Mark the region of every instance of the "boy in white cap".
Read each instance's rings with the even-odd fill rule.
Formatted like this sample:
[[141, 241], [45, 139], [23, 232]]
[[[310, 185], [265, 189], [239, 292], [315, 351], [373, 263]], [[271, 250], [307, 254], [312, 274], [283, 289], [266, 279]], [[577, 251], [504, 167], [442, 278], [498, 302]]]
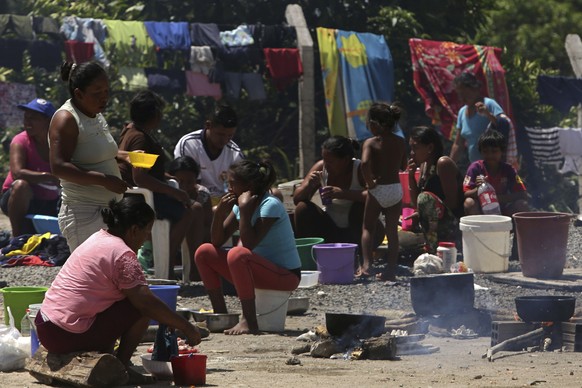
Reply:
[[56, 110], [50, 102], [43, 99], [37, 98], [26, 104], [21, 104], [17, 107], [24, 111], [24, 130], [13, 138], [10, 145], [10, 170], [2, 186], [2, 195], [0, 199], [0, 208], [10, 219], [13, 236], [36, 232], [31, 223], [25, 216], [29, 214], [40, 214], [56, 216], [59, 196], [59, 179], [51, 173], [49, 161], [48, 130], [51, 119]]

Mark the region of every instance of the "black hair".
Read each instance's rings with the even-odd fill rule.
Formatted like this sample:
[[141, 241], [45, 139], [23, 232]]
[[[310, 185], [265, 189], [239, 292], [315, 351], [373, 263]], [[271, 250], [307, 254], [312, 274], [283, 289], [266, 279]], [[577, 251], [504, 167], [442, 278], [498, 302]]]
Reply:
[[150, 90], [147, 89], [141, 90], [135, 94], [130, 103], [130, 119], [139, 127], [140, 127], [157, 118], [157, 117], [161, 117], [165, 104], [164, 100], [156, 93]]
[[425, 126], [418, 126], [413, 128], [411, 133], [410, 138], [421, 144], [428, 145], [432, 144], [435, 157], [438, 159], [443, 155], [443, 146], [441, 138], [438, 132], [434, 128]]
[[227, 105], [218, 105], [214, 110], [209, 119], [211, 123], [216, 125], [220, 125], [226, 128], [233, 128], [237, 126], [237, 117], [236, 113], [233, 108]]
[[168, 171], [173, 176], [176, 172], [183, 171], [189, 171], [193, 173], [198, 177], [200, 173], [200, 166], [192, 157], [188, 156], [183, 156], [176, 158], [170, 162], [169, 166]]
[[243, 183], [251, 185], [251, 193], [261, 196], [268, 191], [272, 187], [276, 180], [276, 171], [270, 162], [266, 161], [255, 162], [247, 159], [244, 159], [231, 165], [229, 169], [233, 176]]
[[370, 122], [374, 122], [379, 125], [385, 130], [394, 131], [396, 127], [396, 124], [400, 118], [401, 113], [401, 109], [397, 106], [393, 104], [389, 104], [385, 102], [374, 102], [368, 111], [367, 116], [367, 120]]
[[463, 72], [455, 77], [453, 82], [455, 86], [464, 86], [473, 89], [480, 89], [481, 85], [481, 83], [474, 74], [473, 74], [469, 72]]
[[485, 148], [491, 147], [492, 148], [499, 148], [504, 153], [506, 149], [506, 140], [502, 133], [494, 129], [488, 129], [479, 137], [478, 142], [478, 149], [480, 152]]
[[101, 209], [101, 215], [104, 222], [110, 230], [116, 231], [121, 235], [135, 225], [141, 228], [145, 227], [155, 219], [155, 212], [143, 199], [138, 196], [126, 196], [119, 201], [111, 200], [108, 208]]
[[68, 82], [68, 86], [71, 97], [74, 97], [74, 90], [79, 89], [83, 91], [96, 79], [102, 76], [107, 76], [106, 72], [97, 62], [86, 62], [78, 65], [71, 62], [66, 61], [61, 65], [60, 72], [62, 81]]
[[342, 136], [337, 135], [331, 137], [324, 141], [321, 148], [331, 153], [335, 156], [339, 158], [349, 158], [351, 159], [355, 157], [355, 151], [359, 149], [360, 147], [359, 143], [356, 140]]

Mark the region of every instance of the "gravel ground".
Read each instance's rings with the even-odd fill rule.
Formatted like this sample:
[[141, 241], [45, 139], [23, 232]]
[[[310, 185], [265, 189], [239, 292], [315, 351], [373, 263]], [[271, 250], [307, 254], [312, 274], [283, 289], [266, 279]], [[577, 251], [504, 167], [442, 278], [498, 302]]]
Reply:
[[[373, 281], [365, 282], [358, 282], [351, 285], [321, 285], [307, 289], [298, 289], [293, 296], [302, 297], [310, 297], [310, 306], [313, 311], [359, 312], [394, 311], [412, 312], [409, 282], [411, 274], [408, 267], [400, 265], [397, 284]], [[579, 292], [567, 292], [551, 290], [533, 289], [498, 283], [486, 279], [483, 275], [475, 274], [475, 284], [489, 289], [475, 290], [475, 307], [491, 310], [506, 310], [511, 312], [515, 310], [514, 297], [519, 296], [545, 294], [578, 296]], [[60, 268], [38, 267], [0, 268], [0, 281], [4, 281], [10, 286], [49, 286]], [[570, 224], [566, 268], [575, 268], [582, 267], [582, 228]], [[179, 304], [185, 307], [198, 308], [211, 308], [201, 283], [195, 283], [190, 286], [181, 288]], [[236, 311], [240, 309], [238, 301], [235, 297], [229, 297], [227, 301], [229, 307]], [[510, 261], [510, 271], [521, 271], [518, 261]]]

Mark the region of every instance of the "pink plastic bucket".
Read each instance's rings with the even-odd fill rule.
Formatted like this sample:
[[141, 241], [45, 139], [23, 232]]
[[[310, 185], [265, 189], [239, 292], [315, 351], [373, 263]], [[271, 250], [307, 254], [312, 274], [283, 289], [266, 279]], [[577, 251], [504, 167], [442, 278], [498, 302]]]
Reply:
[[[408, 189], [409, 185], [408, 171], [402, 171], [404, 172], [399, 172], [399, 177], [403, 192], [402, 202], [402, 206], [405, 207], [409, 207], [411, 202], [410, 194]], [[415, 178], [418, 183], [420, 176], [420, 170], [417, 169], [415, 173]]]
[[349, 243], [327, 243], [325, 244], [317, 244], [313, 246], [313, 253], [317, 263], [318, 272], [320, 270], [319, 282], [323, 284], [349, 284], [353, 282], [355, 257], [357, 245]]
[[206, 371], [207, 355], [194, 354], [179, 356], [175, 356], [171, 358], [172, 370], [175, 386], [189, 386], [206, 385]]

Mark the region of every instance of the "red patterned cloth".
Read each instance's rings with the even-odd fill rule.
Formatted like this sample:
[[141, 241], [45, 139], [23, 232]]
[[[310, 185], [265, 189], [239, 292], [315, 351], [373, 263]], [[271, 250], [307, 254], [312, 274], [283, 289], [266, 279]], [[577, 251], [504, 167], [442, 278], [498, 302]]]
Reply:
[[280, 92], [300, 77], [303, 73], [303, 69], [299, 51], [298, 49], [284, 48], [267, 48], [263, 49], [266, 61], [266, 64], [273, 82]]
[[413, 70], [413, 79], [415, 87], [424, 100], [426, 113], [432, 120], [433, 125], [438, 126], [445, 137], [451, 139], [455, 137], [455, 126], [458, 112], [462, 105], [459, 101], [455, 92], [453, 81], [456, 76], [465, 71], [471, 72], [481, 81], [483, 89], [482, 93], [498, 102], [508, 116], [512, 117], [509, 96], [505, 80], [505, 71], [502, 67], [500, 61], [501, 49], [493, 47], [424, 40], [414, 38], [409, 40]]

